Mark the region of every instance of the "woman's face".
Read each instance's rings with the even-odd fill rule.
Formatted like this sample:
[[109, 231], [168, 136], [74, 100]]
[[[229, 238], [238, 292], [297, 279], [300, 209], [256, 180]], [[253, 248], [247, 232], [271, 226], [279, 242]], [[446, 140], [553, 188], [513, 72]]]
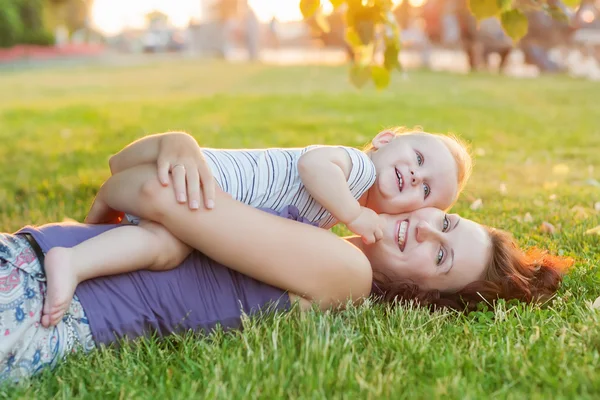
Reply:
[[410, 213], [397, 215], [382, 214], [384, 238], [373, 245], [364, 245], [364, 252], [371, 262], [376, 278], [379, 271], [394, 280], [410, 280], [426, 291], [436, 289], [444, 292], [454, 292], [477, 280], [482, 279], [490, 256], [491, 242], [488, 234], [482, 226], [472, 221], [460, 217], [456, 214], [448, 214], [436, 208], [423, 208]]

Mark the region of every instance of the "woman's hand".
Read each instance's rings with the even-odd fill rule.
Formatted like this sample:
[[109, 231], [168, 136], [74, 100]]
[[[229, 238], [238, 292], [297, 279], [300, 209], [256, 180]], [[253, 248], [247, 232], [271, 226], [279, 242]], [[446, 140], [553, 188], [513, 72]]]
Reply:
[[189, 201], [189, 208], [193, 210], [199, 208], [201, 192], [206, 209], [214, 209], [215, 189], [215, 181], [212, 173], [196, 140], [191, 136], [185, 133], [170, 133], [162, 137], [159, 146], [157, 161], [159, 182], [164, 186], [169, 186], [169, 172], [172, 176], [175, 195], [178, 203]]

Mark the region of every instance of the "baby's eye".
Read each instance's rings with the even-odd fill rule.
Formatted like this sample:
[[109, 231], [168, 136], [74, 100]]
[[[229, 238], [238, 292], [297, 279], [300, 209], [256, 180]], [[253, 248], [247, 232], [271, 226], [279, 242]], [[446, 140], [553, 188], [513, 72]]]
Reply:
[[423, 185], [424, 191], [424, 199], [428, 199], [427, 198], [430, 194], [431, 189], [430, 188], [428, 184], [424, 183]]
[[442, 232], [447, 232], [450, 226], [450, 222], [448, 217], [447, 214], [444, 217], [442, 229]]
[[418, 152], [415, 152], [417, 157], [417, 162], [420, 167], [423, 164], [424, 160], [422, 154]]

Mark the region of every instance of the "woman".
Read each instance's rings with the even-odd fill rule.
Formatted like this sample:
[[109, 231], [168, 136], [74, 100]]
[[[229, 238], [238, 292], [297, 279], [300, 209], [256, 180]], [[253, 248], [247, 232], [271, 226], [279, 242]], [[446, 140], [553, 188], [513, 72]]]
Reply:
[[163, 335], [189, 330], [209, 330], [218, 323], [229, 329], [238, 326], [242, 312], [250, 314], [269, 305], [285, 310], [297, 300], [304, 309], [315, 303], [324, 308], [341, 307], [349, 301], [359, 301], [373, 292], [386, 301], [415, 299], [422, 305], [470, 309], [482, 299], [513, 298], [530, 301], [552, 294], [558, 287], [563, 260], [547, 257], [527, 259], [505, 234], [435, 209], [424, 209], [398, 216], [382, 215], [386, 227], [383, 240], [367, 246], [355, 238], [341, 239], [327, 231], [293, 221], [295, 212], [288, 209], [281, 218], [241, 204], [217, 191], [215, 209], [194, 211], [178, 205], [170, 189], [157, 182], [155, 166], [145, 165], [114, 175], [101, 189], [90, 216], [93, 222], [109, 214], [105, 199], [111, 197], [110, 206], [162, 224], [183, 240], [207, 254], [193, 253], [177, 269], [161, 272], [144, 271], [86, 281], [79, 286], [69, 311], [57, 326], [46, 330], [39, 323], [45, 292], [45, 277], [42, 265], [44, 253], [54, 246], [69, 247], [109, 229], [119, 229], [118, 225], [53, 224], [39, 228], [28, 227], [13, 235], [1, 236], [0, 296], [0, 380], [29, 376], [57, 362], [68, 352], [80, 347], [85, 350], [126, 337], [133, 338], [151, 333]]

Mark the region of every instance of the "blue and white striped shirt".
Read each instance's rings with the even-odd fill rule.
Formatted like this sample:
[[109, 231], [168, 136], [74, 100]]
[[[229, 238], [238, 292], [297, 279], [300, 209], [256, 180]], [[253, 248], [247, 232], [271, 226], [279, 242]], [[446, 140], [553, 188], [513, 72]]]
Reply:
[[[274, 148], [255, 150], [236, 150], [204, 149], [202, 150], [220, 188], [237, 200], [257, 208], [268, 208], [280, 212], [286, 205], [293, 205], [297, 207], [301, 216], [327, 230], [339, 222], [310, 195], [303, 184], [298, 171], [298, 161], [301, 155], [310, 150], [321, 146], [310, 146], [305, 148]], [[352, 162], [352, 166], [348, 181], [348, 186], [354, 198], [358, 200], [375, 182], [376, 175], [375, 166], [366, 154], [355, 148], [339, 146], [347, 152]]]
[[[202, 148], [203, 152], [217, 183], [223, 191], [229, 194], [235, 199], [256, 208], [267, 208], [279, 212], [288, 205], [297, 206], [301, 216], [322, 228], [329, 229], [339, 222], [309, 194], [301, 180], [297, 166], [300, 156], [310, 150], [321, 146], [314, 145], [303, 148], [279, 148], [240, 150]], [[346, 151], [353, 163], [347, 182], [353, 196], [357, 201], [374, 184], [376, 177], [375, 166], [367, 155], [358, 149], [350, 147], [338, 146]], [[127, 215], [127, 219], [134, 224], [140, 223], [138, 217]]]

